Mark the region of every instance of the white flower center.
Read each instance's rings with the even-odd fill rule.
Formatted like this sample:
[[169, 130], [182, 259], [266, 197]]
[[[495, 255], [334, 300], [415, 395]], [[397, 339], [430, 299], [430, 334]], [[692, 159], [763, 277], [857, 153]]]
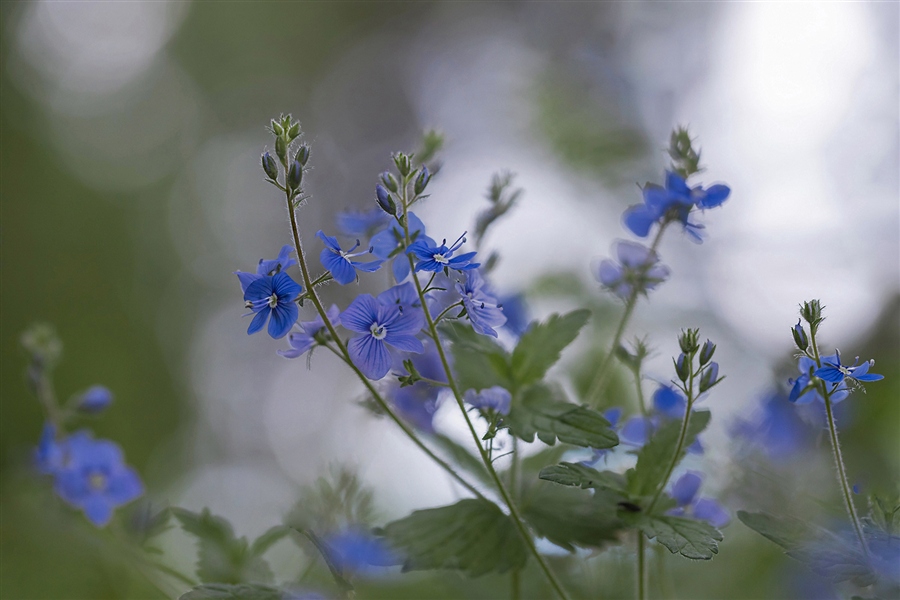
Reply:
[[385, 338], [387, 333], [387, 329], [383, 326], [377, 323], [373, 323], [370, 328], [370, 331], [373, 337], [377, 340], [381, 340]]
[[436, 253], [432, 257], [435, 262], [442, 264], [447, 264], [449, 263], [449, 259], [444, 256], [444, 254]]
[[278, 299], [277, 295], [273, 293], [268, 299], [268, 305], [271, 309], [276, 307], [278, 303]]

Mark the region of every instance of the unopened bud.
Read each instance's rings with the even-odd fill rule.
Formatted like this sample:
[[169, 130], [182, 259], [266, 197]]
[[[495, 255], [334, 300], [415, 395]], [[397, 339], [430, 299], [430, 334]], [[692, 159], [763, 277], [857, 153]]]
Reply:
[[77, 405], [77, 409], [83, 412], [90, 413], [96, 413], [100, 412], [106, 408], [112, 403], [113, 397], [111, 393], [107, 388], [98, 385], [90, 388], [81, 395]]
[[262, 166], [268, 178], [272, 180], [277, 180], [278, 174], [278, 170], [276, 162], [274, 158], [266, 151], [261, 158]]
[[688, 329], [682, 331], [678, 338], [680, 349], [686, 354], [691, 354], [695, 352], [699, 349], [698, 335], [700, 331], [697, 329]]
[[273, 120], [272, 120], [271, 124], [271, 128], [273, 132], [276, 136], [280, 136], [283, 135], [284, 131], [281, 125], [277, 121]]
[[677, 375], [682, 382], [686, 382], [690, 378], [691, 362], [687, 358], [686, 354], [681, 353], [675, 362], [675, 369]]
[[411, 169], [411, 162], [409, 156], [403, 153], [399, 153], [394, 155], [393, 159], [398, 170], [401, 176], [406, 177], [410, 173]]
[[421, 171], [419, 175], [416, 179], [414, 185], [414, 191], [416, 195], [420, 194], [424, 191], [428, 184], [430, 180], [430, 174], [426, 166], [423, 165]]
[[385, 188], [387, 188], [390, 192], [397, 193], [399, 188], [398, 183], [396, 179], [393, 174], [388, 171], [384, 171], [380, 176], [380, 178]]
[[392, 216], [396, 216], [396, 205], [390, 193], [381, 185], [377, 183], [376, 188], [376, 199], [379, 206], [387, 213]]
[[699, 362], [700, 366], [707, 364], [711, 359], [716, 349], [716, 345], [708, 339], [702, 347], [699, 354]]
[[301, 165], [298, 161], [294, 161], [291, 165], [288, 173], [287, 180], [288, 187], [293, 190], [300, 188], [303, 173], [303, 169]]
[[295, 161], [299, 162], [302, 166], [306, 166], [310, 156], [310, 148], [307, 144], [302, 144], [298, 149], [295, 157]]
[[291, 125], [288, 131], [288, 137], [291, 141], [296, 138], [300, 135], [300, 123], [295, 123]]
[[801, 324], [801, 322], [798, 318], [798, 322], [791, 330], [795, 343], [801, 351], [805, 351], [809, 346], [809, 341], [805, 330]]
[[718, 381], [718, 372], [719, 368], [718, 363], [712, 362], [706, 370], [702, 374], [699, 385], [699, 392], [702, 394], [713, 386]]

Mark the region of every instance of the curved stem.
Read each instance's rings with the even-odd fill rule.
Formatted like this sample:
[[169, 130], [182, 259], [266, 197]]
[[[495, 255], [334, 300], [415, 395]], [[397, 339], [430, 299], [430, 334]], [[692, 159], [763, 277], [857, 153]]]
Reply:
[[[537, 549], [531, 535], [527, 529], [517, 507], [505, 485], [497, 473], [465, 408], [462, 394], [456, 382], [437, 332], [436, 324], [430, 313], [421, 283], [416, 275], [415, 264], [412, 255], [407, 254], [412, 276], [428, 327], [435, 344], [441, 363], [458, 406], [466, 422], [467, 427], [479, 451], [480, 456], [489, 474], [508, 509], [514, 523], [531, 553], [535, 558], [557, 595], [564, 600], [568, 597], [561, 584]], [[404, 212], [403, 226], [405, 243], [407, 247], [411, 242], [409, 232], [408, 221], [405, 217], [408, 206], [408, 182], [404, 178], [402, 200]]]
[[[834, 418], [830, 391], [826, 382], [822, 379], [821, 390], [825, 404], [832, 450], [839, 483], [842, 493], [845, 506], [864, 554], [868, 557], [869, 551], [857, 513], [852, 499], [851, 490], [846, 473], [839, 442], [836, 424]], [[815, 330], [812, 329], [810, 338], [817, 367], [821, 368], [821, 360], [815, 337]]]
[[[636, 306], [639, 295], [638, 287], [634, 287], [625, 304], [625, 309], [613, 338], [613, 341], [584, 399], [590, 404], [602, 390], [606, 382], [615, 352], [620, 343], [626, 327]], [[656, 252], [669, 222], [665, 220], [660, 226], [650, 248], [651, 252]], [[642, 276], [649, 269], [651, 265], [644, 265], [639, 272]]]
[[346, 364], [350, 367], [372, 395], [381, 410], [391, 418], [413, 443], [466, 489], [478, 497], [484, 498], [482, 494], [472, 485], [464, 479], [447, 463], [431, 451], [412, 430], [391, 408], [365, 375], [358, 368], [352, 361], [346, 346], [339, 336], [334, 326], [329, 319], [311, 278], [300, 238], [295, 212], [290, 191], [285, 191], [292, 233], [301, 273], [307, 292], [322, 320], [339, 350], [339, 354]]

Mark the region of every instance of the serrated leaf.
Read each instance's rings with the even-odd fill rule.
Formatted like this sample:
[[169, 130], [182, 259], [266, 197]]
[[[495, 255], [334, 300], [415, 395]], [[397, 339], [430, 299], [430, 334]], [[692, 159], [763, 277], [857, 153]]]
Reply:
[[[669, 421], [664, 424], [639, 451], [637, 463], [628, 485], [635, 496], [653, 495], [660, 485], [668, 470], [680, 433], [682, 425], [682, 421]], [[682, 449], [676, 460], [676, 464], [682, 459], [688, 448], [709, 423], [710, 417], [710, 411], [694, 411], [691, 415]]]
[[276, 543], [291, 533], [293, 529], [283, 525], [273, 526], [254, 540], [250, 548], [250, 552], [256, 556], [260, 556]]
[[453, 369], [461, 390], [474, 389], [479, 390], [499, 385], [507, 389], [512, 388], [508, 353], [490, 337], [478, 334], [472, 328], [461, 323], [445, 323], [441, 328], [446, 338], [451, 341], [451, 353], [453, 357]]
[[553, 445], [556, 440], [578, 446], [600, 449], [615, 447], [618, 443], [618, 437], [608, 421], [597, 411], [565, 401], [561, 388], [544, 384], [534, 384], [521, 394], [521, 399], [512, 406], [506, 421], [512, 434], [528, 442], [532, 442], [536, 434], [545, 444]]
[[172, 508], [172, 512], [181, 524], [183, 529], [197, 538], [198, 548], [197, 577], [204, 583], [223, 583], [234, 584], [251, 581], [262, 582], [272, 581], [272, 573], [266, 561], [250, 552], [249, 544], [245, 538], [236, 538], [231, 524], [223, 518], [213, 515], [205, 507], [199, 514], [180, 508]]
[[620, 474], [609, 471], [600, 472], [590, 467], [576, 463], [562, 462], [562, 463], [546, 467], [539, 472], [540, 479], [566, 486], [575, 486], [583, 488], [604, 489], [625, 493], [626, 479]]
[[680, 554], [687, 558], [695, 560], [708, 560], [718, 553], [718, 542], [723, 540], [722, 534], [714, 527], [706, 522], [683, 517], [664, 515], [649, 515], [643, 514], [635, 518], [635, 525], [650, 539], [654, 538], [671, 552]]
[[290, 596], [279, 589], [259, 584], [232, 584], [208, 583], [196, 587], [179, 597], [179, 600], [284, 600]]
[[549, 368], [559, 360], [560, 354], [577, 336], [580, 330], [586, 324], [591, 312], [582, 308], [562, 316], [553, 313], [544, 323], [534, 324], [522, 335], [512, 354], [511, 363], [513, 379], [519, 387], [541, 380]]
[[494, 503], [481, 499], [467, 499], [450, 506], [416, 511], [404, 518], [388, 524], [382, 531], [391, 546], [407, 556], [403, 570], [452, 569], [461, 570], [473, 578], [491, 572], [502, 572], [523, 567], [527, 557], [525, 545], [513, 522]]
[[525, 495], [521, 505], [522, 515], [538, 535], [569, 551], [574, 551], [575, 546], [596, 548], [616, 539], [618, 533], [624, 525], [617, 515], [615, 503], [578, 490], [542, 484], [536, 486]]

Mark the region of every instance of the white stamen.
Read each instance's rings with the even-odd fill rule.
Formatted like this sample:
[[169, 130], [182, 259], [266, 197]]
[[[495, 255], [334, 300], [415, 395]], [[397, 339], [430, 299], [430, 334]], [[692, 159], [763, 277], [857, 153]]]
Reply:
[[438, 263], [443, 264], [447, 264], [449, 263], [449, 259], [447, 258], [442, 254], [435, 253], [437, 254], [433, 254], [433, 260]]
[[387, 329], [383, 326], [377, 323], [373, 323], [370, 328], [370, 331], [373, 337], [377, 340], [381, 340], [385, 338], [387, 334]]

